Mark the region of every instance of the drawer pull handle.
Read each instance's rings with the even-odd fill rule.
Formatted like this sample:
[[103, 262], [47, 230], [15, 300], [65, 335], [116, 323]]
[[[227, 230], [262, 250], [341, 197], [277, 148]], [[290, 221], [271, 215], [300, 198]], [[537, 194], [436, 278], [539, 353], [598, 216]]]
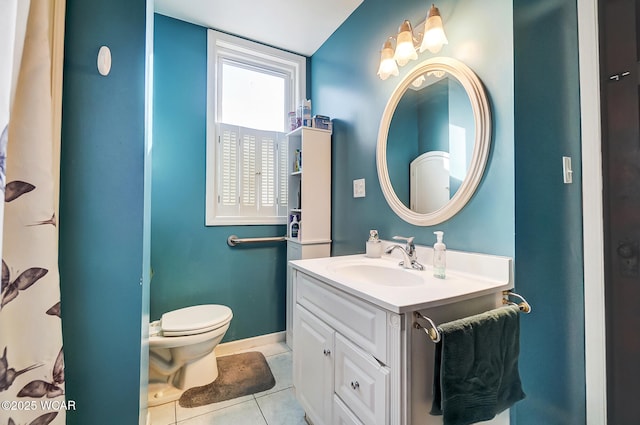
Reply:
[[352, 389], [355, 390], [357, 390], [359, 387], [359, 382], [357, 381], [352, 381], [350, 384]]
[[325, 356], [329, 356], [331, 353], [332, 352], [328, 349], [324, 349], [323, 352], [323, 353]]

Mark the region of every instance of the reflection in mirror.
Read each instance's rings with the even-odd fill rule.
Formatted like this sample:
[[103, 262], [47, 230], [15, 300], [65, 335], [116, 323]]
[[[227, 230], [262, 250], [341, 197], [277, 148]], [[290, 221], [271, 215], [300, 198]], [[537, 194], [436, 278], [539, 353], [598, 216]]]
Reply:
[[453, 58], [439, 57], [425, 60], [409, 71], [391, 94], [380, 121], [376, 154], [378, 176], [383, 194], [391, 209], [402, 219], [412, 224], [426, 226], [437, 224], [449, 219], [459, 212], [473, 196], [483, 176], [491, 144], [491, 120], [489, 102], [481, 82], [472, 70], [463, 63]]
[[445, 205], [455, 194], [465, 179], [472, 156], [475, 138], [475, 129], [473, 112], [470, 100], [463, 86], [453, 75], [442, 70], [433, 69], [414, 79], [402, 95], [394, 112], [389, 128], [387, 143], [387, 160], [389, 177], [394, 191], [402, 203], [416, 213], [431, 213]]

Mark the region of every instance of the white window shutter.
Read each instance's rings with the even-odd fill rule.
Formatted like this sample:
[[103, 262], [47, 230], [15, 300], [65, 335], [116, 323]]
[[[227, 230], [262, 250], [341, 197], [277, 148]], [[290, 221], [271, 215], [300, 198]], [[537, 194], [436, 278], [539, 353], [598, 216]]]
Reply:
[[218, 135], [218, 162], [217, 166], [218, 170], [218, 194], [217, 199], [219, 216], [234, 216], [238, 214], [238, 146], [239, 136], [237, 126], [232, 126], [220, 123]]
[[289, 168], [288, 155], [285, 134], [279, 134], [278, 151], [278, 180], [277, 184], [278, 188], [278, 216], [287, 216], [288, 200], [288, 172]]
[[280, 149], [280, 140], [284, 140], [284, 133], [251, 129], [222, 123], [218, 124], [219, 141], [216, 158], [218, 171], [217, 215], [221, 217], [238, 217], [251, 218], [268, 217], [272, 219], [278, 217], [285, 217], [287, 213], [287, 200], [286, 149]]
[[240, 171], [241, 178], [240, 185], [240, 202], [242, 215], [249, 216], [253, 216], [257, 215], [257, 204], [258, 196], [257, 191], [258, 167], [256, 147], [257, 142], [255, 134], [249, 130], [241, 128], [241, 158], [242, 156]]
[[276, 170], [278, 166], [276, 152], [276, 141], [272, 135], [263, 135], [261, 142], [261, 170], [260, 174], [261, 180], [260, 186], [261, 196], [261, 209], [271, 209], [271, 215], [276, 215]]

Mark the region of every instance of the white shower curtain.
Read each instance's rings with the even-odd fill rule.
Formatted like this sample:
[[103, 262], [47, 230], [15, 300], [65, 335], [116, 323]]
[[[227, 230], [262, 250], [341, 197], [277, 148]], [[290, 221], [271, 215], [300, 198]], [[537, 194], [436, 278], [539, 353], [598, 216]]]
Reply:
[[65, 401], [58, 263], [58, 235], [56, 219], [59, 137], [54, 137], [54, 109], [52, 91], [52, 0], [0, 0], [0, 44], [0, 63], [0, 129], [2, 136], [0, 147], [0, 184], [4, 192], [4, 216], [1, 227], [2, 249], [2, 284], [0, 310], [0, 424], [33, 425], [64, 424], [68, 405]]

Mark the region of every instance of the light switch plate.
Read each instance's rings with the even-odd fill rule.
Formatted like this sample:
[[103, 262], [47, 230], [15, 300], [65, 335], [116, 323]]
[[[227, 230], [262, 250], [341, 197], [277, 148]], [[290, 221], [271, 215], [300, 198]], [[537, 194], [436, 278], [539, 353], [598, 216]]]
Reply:
[[365, 188], [365, 179], [363, 178], [359, 179], [353, 180], [353, 196], [354, 198], [358, 198], [365, 197], [366, 193]]
[[566, 156], [562, 158], [563, 160], [563, 180], [565, 184], [571, 184], [572, 182], [572, 175], [573, 173], [571, 163], [571, 157], [566, 157]]

